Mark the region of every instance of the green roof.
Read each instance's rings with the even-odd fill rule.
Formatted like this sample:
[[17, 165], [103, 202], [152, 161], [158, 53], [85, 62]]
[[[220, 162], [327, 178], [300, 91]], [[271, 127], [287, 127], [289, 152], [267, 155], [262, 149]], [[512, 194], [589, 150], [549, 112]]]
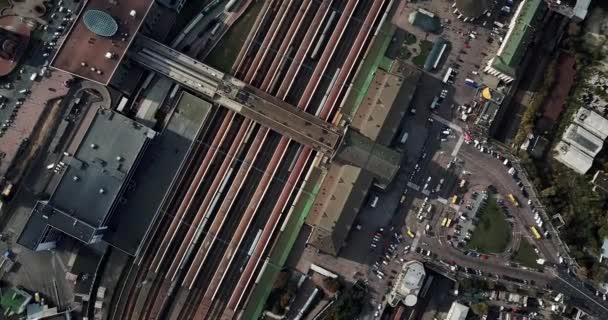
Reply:
[[517, 16], [513, 18], [515, 25], [512, 30], [508, 33], [504, 43], [501, 47], [500, 54], [495, 57], [491, 66], [505, 74], [515, 77], [516, 69], [520, 65], [534, 30], [539, 17], [545, 12], [546, 7], [543, 0], [524, 0], [516, 12]]
[[27, 304], [31, 299], [31, 295], [19, 289], [15, 288], [4, 289], [0, 298], [0, 305], [3, 310], [5, 315], [19, 314], [23, 312]]
[[415, 11], [411, 13], [408, 20], [411, 24], [420, 28], [427, 32], [437, 33], [441, 29], [441, 24], [438, 18], [432, 13], [428, 11], [419, 9], [419, 10]]

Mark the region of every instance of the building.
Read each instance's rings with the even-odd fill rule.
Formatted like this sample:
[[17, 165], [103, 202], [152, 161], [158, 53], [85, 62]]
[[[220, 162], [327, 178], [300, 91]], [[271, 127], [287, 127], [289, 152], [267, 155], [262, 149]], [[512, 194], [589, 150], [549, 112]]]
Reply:
[[[368, 191], [374, 184], [380, 187], [388, 185], [392, 176], [393, 166], [386, 167], [387, 174], [384, 178], [379, 176], [374, 177], [370, 172], [343, 162], [334, 161], [329, 167], [321, 188], [315, 199], [310, 213], [307, 218], [306, 223], [313, 228], [308, 240], [308, 244], [327, 254], [337, 255], [344, 245], [359, 212], [367, 199]], [[390, 145], [400, 128], [404, 114], [402, 107], [409, 104], [414, 94], [422, 72], [412, 66], [405, 66], [400, 75], [393, 74], [380, 69], [376, 71], [366, 95], [355, 113], [350, 120], [353, 128], [357, 129], [362, 135], [381, 145]], [[343, 145], [348, 156], [355, 157], [359, 154], [356, 141], [346, 141]], [[383, 166], [384, 161], [373, 161], [378, 165]], [[383, 159], [382, 155], [377, 155], [379, 160]]]
[[453, 6], [455, 11], [454, 12], [460, 19], [464, 19], [466, 21], [472, 21], [486, 13], [492, 8], [492, 0], [456, 0]]
[[517, 77], [518, 69], [521, 65], [526, 51], [528, 47], [533, 40], [534, 33], [539, 20], [543, 17], [546, 10], [546, 6], [542, 0], [523, 0], [519, 5], [509, 25], [507, 33], [497, 53], [493, 58], [489, 60], [484, 72], [493, 75], [507, 83], [511, 82]]
[[158, 0], [159, 3], [165, 7], [173, 10], [177, 12], [180, 12], [183, 8], [186, 2], [186, 0]]
[[56, 184], [48, 200], [39, 201], [35, 204], [30, 217], [18, 240], [20, 244], [32, 250], [48, 249], [54, 247], [54, 241], [47, 238], [54, 230], [58, 230], [85, 243], [90, 244], [100, 241], [107, 230], [107, 224], [116, 206], [125, 201], [125, 193], [135, 187], [131, 183], [131, 178], [148, 144], [157, 135], [154, 131], [132, 120], [112, 111], [99, 108], [90, 107], [61, 160], [56, 163]]
[[404, 264], [401, 271], [398, 275], [387, 297], [388, 302], [392, 307], [396, 307], [399, 302], [401, 302], [409, 307], [414, 306], [417, 302], [418, 298], [418, 294], [424, 282], [426, 274], [424, 266], [421, 262], [413, 260], [415, 261], [409, 261]]
[[457, 302], [453, 302], [450, 308], [446, 317], [446, 320], [465, 320], [468, 314], [469, 308], [469, 307], [464, 305]]
[[577, 112], [574, 117], [574, 123], [584, 128], [592, 133], [596, 136], [603, 140], [605, 140], [608, 136], [608, 120], [599, 114], [594, 111], [584, 108], [580, 108]]
[[603, 239], [603, 243], [601, 249], [599, 260], [601, 263], [605, 263], [608, 258], [608, 238]]
[[0, 306], [4, 315], [5, 316], [9, 316], [21, 314], [25, 311], [27, 306], [32, 299], [31, 295], [25, 291], [15, 287], [10, 288], [2, 290], [0, 298]]
[[441, 23], [438, 17], [433, 13], [420, 8], [410, 14], [408, 20], [411, 24], [415, 26], [420, 28], [426, 32], [437, 33], [441, 30]]
[[593, 177], [591, 181], [593, 185], [594, 185], [593, 190], [597, 192], [599, 190], [598, 189], [606, 193], [608, 193], [608, 174], [602, 170], [598, 170]]
[[585, 19], [587, 15], [591, 0], [545, 0], [547, 4], [550, 9], [572, 19], [576, 21], [581, 21]]
[[14, 70], [19, 64], [21, 58], [27, 49], [29, 43], [31, 28], [18, 16], [2, 16], [0, 19], [0, 76], [5, 76]]
[[570, 145], [566, 142], [560, 141], [554, 149], [555, 153], [554, 158], [576, 172], [580, 174], [586, 174], [592, 166], [593, 162], [593, 157], [592, 157], [575, 147]]
[[595, 112], [582, 107], [575, 114], [573, 123], [567, 128], [562, 137], [562, 140], [555, 149], [556, 153], [554, 158], [581, 174], [585, 174], [591, 167], [594, 158], [602, 149], [604, 140], [608, 137], [608, 120], [604, 118]]
[[423, 67], [425, 71], [431, 71], [436, 69], [443, 55], [448, 47], [449, 43], [448, 41], [441, 37], [435, 41], [435, 42], [429, 54], [426, 59]]
[[138, 32], [154, 2], [149, 0], [116, 1], [92, 0], [86, 3], [77, 18], [51, 63], [52, 67], [86, 79], [107, 85], [126, 53], [131, 43]]
[[583, 152], [591, 156], [591, 157], [595, 157], [599, 153], [603, 146], [603, 139], [596, 136], [584, 128], [575, 124], [570, 124], [570, 125], [563, 134], [562, 139], [565, 142], [577, 148]]

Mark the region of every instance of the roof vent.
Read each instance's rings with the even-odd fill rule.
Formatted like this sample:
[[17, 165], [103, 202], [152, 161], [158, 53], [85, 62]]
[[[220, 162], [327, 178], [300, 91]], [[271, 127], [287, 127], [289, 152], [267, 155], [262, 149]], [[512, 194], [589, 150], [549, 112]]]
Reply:
[[84, 61], [82, 61], [81, 64], [82, 67], [86, 67], [87, 65], [88, 64]]
[[72, 180], [73, 178], [73, 181], [79, 181], [80, 180], [78, 176], [73, 176]]
[[135, 10], [131, 10], [129, 14], [131, 17], [135, 17], [136, 15], [136, 11]]
[[106, 52], [105, 57], [105, 58], [110, 59], [112, 59], [114, 55], [112, 55], [114, 54], [110, 52]]
[[96, 144], [92, 144], [89, 146], [93, 149], [97, 149], [98, 146]]
[[105, 192], [106, 192], [104, 188], [100, 188], [99, 190], [99, 194], [105, 194]]
[[124, 159], [120, 156], [117, 156], [116, 159], [117, 161], [121, 161]]

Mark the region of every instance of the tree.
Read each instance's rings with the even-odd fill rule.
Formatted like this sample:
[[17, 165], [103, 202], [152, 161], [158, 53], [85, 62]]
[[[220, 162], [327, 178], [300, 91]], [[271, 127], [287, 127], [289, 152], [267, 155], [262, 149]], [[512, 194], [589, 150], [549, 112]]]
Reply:
[[273, 289], [279, 288], [283, 288], [286, 286], [289, 279], [289, 273], [285, 271], [283, 271], [279, 273], [273, 285]]
[[338, 279], [327, 277], [323, 280], [323, 282], [326, 289], [326, 290], [333, 294], [334, 293], [338, 292], [341, 288], [341, 284]]
[[471, 305], [471, 309], [473, 313], [479, 316], [482, 316], [488, 313], [488, 308], [487, 304], [483, 303], [479, 303]]

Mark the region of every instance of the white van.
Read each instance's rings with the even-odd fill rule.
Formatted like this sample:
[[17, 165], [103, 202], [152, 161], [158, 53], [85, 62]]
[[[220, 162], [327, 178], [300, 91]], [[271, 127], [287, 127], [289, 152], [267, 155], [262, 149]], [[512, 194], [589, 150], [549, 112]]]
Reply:
[[370, 207], [372, 208], [376, 208], [376, 207], [378, 203], [379, 199], [378, 195], [373, 195], [372, 199], [370, 203]]
[[31, 77], [30, 75], [30, 80], [33, 81], [35, 81], [38, 77], [38, 73], [32, 73]]

